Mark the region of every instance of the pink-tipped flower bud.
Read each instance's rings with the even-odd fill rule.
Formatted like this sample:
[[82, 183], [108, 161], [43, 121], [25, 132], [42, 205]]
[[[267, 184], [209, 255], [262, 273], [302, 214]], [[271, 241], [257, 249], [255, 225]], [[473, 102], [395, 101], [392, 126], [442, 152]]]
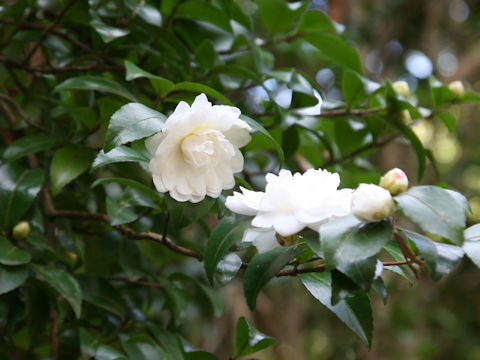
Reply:
[[392, 195], [396, 195], [407, 190], [408, 188], [408, 177], [403, 170], [395, 168], [388, 171], [380, 180], [380, 186], [385, 189], [389, 191]]

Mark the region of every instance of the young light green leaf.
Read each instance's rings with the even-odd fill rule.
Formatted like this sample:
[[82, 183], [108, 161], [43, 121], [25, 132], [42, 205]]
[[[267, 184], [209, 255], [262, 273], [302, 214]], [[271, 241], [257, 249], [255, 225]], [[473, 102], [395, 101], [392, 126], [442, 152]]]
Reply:
[[9, 240], [2, 236], [0, 236], [0, 264], [7, 265], [21, 265], [29, 263], [31, 259], [30, 253], [11, 244]]
[[427, 232], [441, 236], [458, 245], [463, 245], [463, 230], [465, 226], [466, 220], [465, 210], [453, 196], [447, 191], [441, 188], [433, 186], [416, 186], [399, 195], [394, 198], [403, 214], [423, 230]]
[[55, 146], [58, 142], [54, 137], [43, 134], [39, 134], [37, 135], [25, 136], [15, 141], [8, 146], [3, 154], [2, 158], [7, 162], [13, 161], [18, 159], [29, 154], [36, 153], [42, 151], [47, 150]]
[[243, 234], [249, 225], [248, 221], [244, 219], [240, 222], [233, 217], [229, 217], [224, 220], [213, 230], [208, 239], [204, 253], [204, 266], [207, 277], [211, 284], [213, 285], [214, 274], [217, 268], [218, 263], [226, 256], [232, 246], [233, 245], [242, 238]]
[[17, 163], [11, 163], [0, 166], [0, 199], [1, 206], [0, 207], [0, 228], [7, 229], [15, 225], [22, 217], [29, 208], [32, 203], [39, 192], [44, 182], [44, 172], [40, 169], [27, 170]]
[[235, 358], [241, 357], [257, 352], [275, 344], [277, 340], [264, 334], [258, 330], [247, 320], [242, 316], [237, 320], [236, 333], [236, 353]]
[[30, 272], [28, 266], [24, 265], [20, 266], [8, 266], [0, 265], [0, 295], [6, 293], [15, 289], [23, 284], [27, 278]]
[[163, 127], [166, 117], [162, 114], [139, 103], [129, 103], [121, 108], [112, 115], [108, 127], [105, 140], [104, 150], [108, 152], [120, 145], [152, 135], [161, 131]]
[[250, 262], [245, 272], [244, 281], [244, 294], [247, 300], [247, 304], [252, 311], [255, 310], [257, 296], [262, 289], [275, 275], [281, 269], [291, 260], [305, 250], [303, 249], [296, 249], [293, 247], [283, 247], [279, 246], [267, 252], [255, 255]]
[[443, 123], [447, 128], [449, 132], [452, 132], [455, 128], [456, 124], [456, 120], [454, 115], [453, 114], [447, 111], [443, 111], [435, 115], [443, 122]]
[[77, 318], [80, 317], [82, 301], [82, 291], [76, 279], [66, 271], [54, 267], [32, 264], [32, 269], [34, 272], [47, 282], [63, 297], [64, 297], [71, 306]]
[[110, 79], [98, 76], [80, 76], [68, 79], [64, 81], [55, 87], [53, 91], [55, 93], [64, 90], [87, 90], [104, 92], [114, 94], [122, 97], [127, 99], [131, 101], [136, 101], [136, 98], [125, 88], [121, 85], [115, 81]]
[[390, 219], [364, 224], [359, 222], [353, 215], [343, 217], [339, 217], [325, 224], [320, 227], [320, 237], [323, 253], [327, 267], [331, 268], [340, 267], [366, 259], [377, 254], [392, 237], [392, 228]]
[[480, 268], [480, 224], [476, 224], [466, 229], [464, 232], [465, 241], [463, 245], [463, 249], [467, 255], [473, 262], [476, 266]]
[[51, 163], [50, 172], [52, 195], [56, 196], [61, 189], [66, 185], [79, 176], [89, 168], [94, 158], [94, 153], [89, 150], [77, 145], [68, 145], [59, 150], [54, 156]]
[[106, 153], [102, 150], [98, 153], [91, 166], [90, 171], [93, 171], [99, 168], [109, 164], [121, 162], [136, 162], [146, 164], [148, 164], [149, 159], [143, 154], [129, 147], [125, 146], [120, 146], [113, 149]]
[[330, 310], [352, 330], [361, 338], [368, 347], [371, 347], [371, 343], [373, 334], [373, 314], [369, 297], [365, 292], [361, 291], [354, 293], [345, 299], [340, 301], [336, 305], [332, 305], [331, 300], [332, 295], [331, 276], [330, 272], [318, 273], [303, 274], [299, 275], [303, 284], [314, 297]]

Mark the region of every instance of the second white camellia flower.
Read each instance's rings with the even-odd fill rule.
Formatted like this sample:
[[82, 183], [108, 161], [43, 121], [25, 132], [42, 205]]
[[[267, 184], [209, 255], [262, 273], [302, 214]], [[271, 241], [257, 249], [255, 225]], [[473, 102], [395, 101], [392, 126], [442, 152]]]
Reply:
[[253, 227], [246, 232], [243, 240], [254, 244], [260, 252], [265, 252], [278, 245], [275, 234], [286, 237], [296, 234], [306, 227], [318, 231], [319, 226], [334, 217], [347, 215], [350, 211], [352, 190], [348, 189], [337, 190], [340, 183], [340, 178], [338, 174], [329, 172], [325, 170], [317, 170], [311, 169], [303, 174], [297, 173], [293, 174], [287, 170], [281, 170], [278, 176], [270, 173], [266, 175], [267, 184], [264, 192], [256, 192], [241, 188], [242, 193], [234, 192], [234, 195], [227, 198], [226, 205], [231, 211], [244, 215], [255, 216], [251, 223]]
[[239, 109], [233, 106], [213, 105], [209, 102], [205, 94], [200, 94], [190, 107], [186, 102], [180, 102], [173, 113], [167, 119], [162, 131], [146, 140], [146, 146], [153, 155], [149, 165], [153, 177], [153, 181], [158, 191], [167, 192], [177, 201], [200, 202], [207, 195], [214, 198], [218, 197], [223, 189], [231, 189], [235, 183], [233, 174], [242, 170], [244, 161], [243, 156], [239, 149], [250, 141], [250, 126], [238, 117], [242, 114]]

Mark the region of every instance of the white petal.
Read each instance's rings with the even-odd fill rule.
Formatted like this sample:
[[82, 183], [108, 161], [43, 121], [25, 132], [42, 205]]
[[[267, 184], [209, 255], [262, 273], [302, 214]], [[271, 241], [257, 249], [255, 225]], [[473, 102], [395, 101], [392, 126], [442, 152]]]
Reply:
[[277, 233], [283, 236], [289, 236], [297, 233], [302, 230], [305, 226], [305, 224], [298, 221], [292, 213], [288, 212], [260, 212], [252, 221], [252, 225], [256, 227], [265, 228], [269, 228], [273, 227]]
[[275, 235], [275, 231], [272, 229], [262, 229], [250, 228], [245, 231], [242, 241], [247, 242], [251, 242], [257, 249], [259, 253], [263, 253], [273, 249], [279, 245]]
[[158, 147], [163, 140], [165, 136], [165, 133], [161, 132], [158, 133], [152, 136], [145, 140], [145, 144], [148, 150], [152, 155], [155, 154], [156, 151]]
[[260, 207], [260, 204], [263, 198], [264, 194], [263, 192], [256, 192], [248, 190], [242, 187], [240, 187], [243, 194], [235, 191], [233, 196], [228, 196], [224, 205], [233, 212], [244, 215], [251, 216], [256, 215]]

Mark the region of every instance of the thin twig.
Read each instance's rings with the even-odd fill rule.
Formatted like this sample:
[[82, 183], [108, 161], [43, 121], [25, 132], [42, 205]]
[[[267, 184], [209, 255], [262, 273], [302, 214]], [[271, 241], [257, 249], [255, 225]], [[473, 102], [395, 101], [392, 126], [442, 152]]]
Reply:
[[119, 26], [122, 27], [127, 27], [128, 25], [145, 4], [145, 0], [141, 0], [134, 10], [132, 12], [128, 17], [119, 21]]
[[28, 64], [31, 58], [46, 39], [50, 33], [55, 27], [68, 10], [75, 2], [77, 0], [70, 0], [67, 4], [58, 14], [55, 18], [53, 22], [44, 30], [39, 40], [38, 40], [30, 51], [25, 58], [23, 62], [24, 66]]

